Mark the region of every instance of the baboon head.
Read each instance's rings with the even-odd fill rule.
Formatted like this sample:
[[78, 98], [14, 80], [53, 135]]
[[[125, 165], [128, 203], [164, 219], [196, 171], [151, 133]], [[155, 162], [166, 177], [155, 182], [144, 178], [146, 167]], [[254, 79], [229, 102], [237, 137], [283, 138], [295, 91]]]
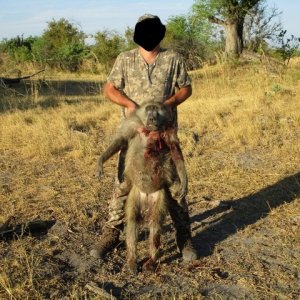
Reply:
[[165, 128], [171, 123], [172, 117], [171, 109], [167, 107], [160, 103], [153, 103], [149, 104], [146, 104], [142, 106], [137, 110], [137, 114], [143, 123], [146, 129], [150, 130], [151, 131], [159, 131]]

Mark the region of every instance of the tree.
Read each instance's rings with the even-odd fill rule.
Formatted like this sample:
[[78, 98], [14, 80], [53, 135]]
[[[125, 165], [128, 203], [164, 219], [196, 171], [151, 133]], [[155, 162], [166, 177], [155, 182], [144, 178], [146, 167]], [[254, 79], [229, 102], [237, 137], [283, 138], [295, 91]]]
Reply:
[[225, 53], [230, 57], [239, 57], [243, 50], [243, 38], [244, 24], [245, 18], [247, 14], [254, 6], [258, 4], [261, 0], [196, 0], [196, 1], [192, 8], [193, 13], [198, 17], [203, 18], [207, 18], [211, 22], [223, 26], [225, 29], [226, 38], [225, 49]]
[[245, 47], [255, 52], [265, 47], [267, 43], [267, 40], [275, 40], [282, 31], [282, 25], [279, 19], [279, 17], [281, 14], [276, 7], [269, 7], [266, 5], [266, 1], [261, 1], [256, 5], [252, 8], [246, 16], [244, 26], [244, 39]]
[[171, 17], [167, 20], [166, 29], [166, 35], [163, 41], [163, 45], [169, 48], [173, 48], [178, 52], [184, 57], [187, 64], [188, 69], [194, 69], [200, 67], [208, 52], [208, 45], [210, 45], [210, 39], [212, 35], [212, 28], [210, 24], [206, 21], [201, 19], [195, 19], [190, 16], [180, 15]]

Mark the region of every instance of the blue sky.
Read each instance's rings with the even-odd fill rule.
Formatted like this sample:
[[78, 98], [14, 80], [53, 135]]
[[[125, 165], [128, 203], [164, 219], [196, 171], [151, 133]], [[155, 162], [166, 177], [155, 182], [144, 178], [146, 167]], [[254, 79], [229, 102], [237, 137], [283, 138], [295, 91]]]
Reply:
[[[127, 26], [133, 27], [139, 16], [145, 13], [151, 13], [159, 16], [164, 24], [170, 16], [183, 14], [187, 13], [195, 0], [143, 0], [139, 1], [135, 0], [52, 0], [0, 0], [0, 40], [4, 38], [9, 38], [24, 34], [24, 38], [30, 35], [40, 35], [47, 26], [47, 22], [53, 19], [66, 18], [72, 22], [79, 25], [85, 33], [90, 34], [106, 29], [113, 29], [123, 33]], [[289, 33], [300, 37], [300, 0], [266, 0], [270, 6], [275, 5], [282, 13], [281, 19], [284, 26]]]

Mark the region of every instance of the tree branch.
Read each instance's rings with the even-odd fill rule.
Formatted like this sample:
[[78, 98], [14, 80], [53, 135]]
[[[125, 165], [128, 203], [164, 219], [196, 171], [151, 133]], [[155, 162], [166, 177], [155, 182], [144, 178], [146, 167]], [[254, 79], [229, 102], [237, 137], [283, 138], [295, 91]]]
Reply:
[[45, 69], [44, 69], [42, 70], [41, 70], [31, 75], [26, 76], [22, 77], [12, 78], [8, 78], [0, 77], [0, 81], [4, 82], [4, 84], [11, 84], [18, 83], [22, 80], [24, 79], [28, 79], [40, 73], [45, 71]]
[[226, 23], [225, 21], [214, 16], [208, 16], [208, 20], [212, 23], [213, 23], [217, 24], [222, 25], [224, 26]]
[[241, 3], [241, 5], [242, 9], [246, 10], [250, 10], [252, 8], [262, 0], [242, 0]]

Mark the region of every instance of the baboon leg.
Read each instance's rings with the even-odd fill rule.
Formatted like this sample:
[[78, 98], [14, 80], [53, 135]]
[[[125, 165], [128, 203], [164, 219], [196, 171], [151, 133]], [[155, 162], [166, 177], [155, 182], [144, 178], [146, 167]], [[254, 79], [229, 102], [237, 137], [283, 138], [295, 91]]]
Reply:
[[149, 196], [153, 205], [150, 212], [150, 223], [149, 244], [150, 258], [143, 264], [143, 269], [148, 270], [155, 271], [156, 266], [156, 262], [159, 256], [160, 248], [160, 236], [162, 231], [162, 227], [165, 215], [166, 214], [165, 199], [166, 196], [164, 191], [160, 190], [150, 195]]
[[127, 257], [127, 261], [129, 269], [133, 274], [137, 274], [137, 256], [136, 251], [137, 246], [138, 230], [137, 221], [139, 208], [140, 194], [138, 190], [134, 186], [130, 192], [127, 199], [126, 204], [126, 235]]

